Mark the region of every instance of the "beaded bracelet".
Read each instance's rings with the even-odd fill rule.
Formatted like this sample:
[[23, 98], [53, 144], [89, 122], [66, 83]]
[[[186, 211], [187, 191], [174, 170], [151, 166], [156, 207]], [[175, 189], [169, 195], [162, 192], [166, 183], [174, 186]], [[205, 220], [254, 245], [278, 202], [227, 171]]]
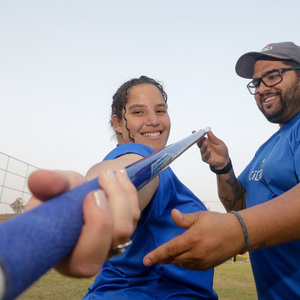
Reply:
[[228, 213], [231, 213], [235, 215], [238, 219], [242, 227], [244, 236], [245, 244], [244, 250], [239, 254], [243, 254], [245, 253], [249, 250], [250, 246], [249, 237], [248, 231], [245, 223], [243, 219], [239, 213], [235, 211], [231, 211]]

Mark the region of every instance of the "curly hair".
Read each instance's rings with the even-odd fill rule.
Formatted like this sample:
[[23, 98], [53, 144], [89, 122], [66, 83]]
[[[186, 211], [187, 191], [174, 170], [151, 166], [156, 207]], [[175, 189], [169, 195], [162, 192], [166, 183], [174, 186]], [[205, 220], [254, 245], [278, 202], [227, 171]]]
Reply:
[[[144, 84], [151, 84], [156, 86], [160, 91], [163, 97], [166, 104], [167, 104], [167, 95], [163, 88], [161, 84], [153, 79], [146, 76], [143, 76], [129, 80], [120, 86], [117, 91], [113, 96], [113, 101], [111, 105], [111, 118], [115, 113], [119, 119], [122, 119], [122, 109], [126, 107], [125, 106], [128, 100], [128, 96], [130, 89], [136, 86]], [[112, 125], [112, 121], [110, 121], [111, 126]]]
[[[127, 127], [127, 121], [125, 116], [126, 110], [125, 106], [128, 100], [130, 89], [136, 86], [146, 84], [151, 84], [157, 87], [161, 93], [164, 99], [164, 101], [167, 107], [167, 99], [168, 97], [161, 84], [155, 80], [149, 77], [145, 76], [141, 76], [138, 78], [134, 78], [129, 80], [120, 86], [117, 91], [113, 96], [113, 100], [111, 106], [111, 115], [110, 124], [112, 128], [113, 126], [112, 117], [114, 114], [121, 120], [123, 116], [126, 122], [126, 128], [129, 130]], [[124, 107], [125, 111], [122, 116], [122, 111]], [[130, 139], [132, 139], [129, 134]]]

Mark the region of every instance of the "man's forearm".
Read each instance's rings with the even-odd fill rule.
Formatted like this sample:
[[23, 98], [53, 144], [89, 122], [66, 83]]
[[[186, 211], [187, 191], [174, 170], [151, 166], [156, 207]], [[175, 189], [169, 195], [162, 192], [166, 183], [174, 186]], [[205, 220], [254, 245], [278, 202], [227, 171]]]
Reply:
[[247, 226], [250, 239], [250, 251], [272, 246], [293, 241], [300, 239], [300, 203], [299, 199], [300, 195], [300, 183], [298, 185], [281, 195], [271, 200], [244, 210], [241, 214]]
[[240, 210], [245, 208], [245, 192], [236, 177], [232, 168], [229, 173], [225, 174], [217, 175], [218, 194], [221, 201], [226, 211], [236, 210]]

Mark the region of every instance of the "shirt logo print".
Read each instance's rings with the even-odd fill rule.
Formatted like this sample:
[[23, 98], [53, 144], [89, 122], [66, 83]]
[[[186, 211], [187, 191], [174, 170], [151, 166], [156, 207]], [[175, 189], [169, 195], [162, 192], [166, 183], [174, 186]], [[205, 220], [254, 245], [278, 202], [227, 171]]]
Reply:
[[262, 169], [264, 165], [265, 161], [265, 160], [264, 158], [260, 165], [260, 169]]
[[265, 164], [265, 160], [264, 158], [259, 167], [259, 170], [255, 170], [250, 173], [249, 176], [249, 181], [260, 181], [262, 177], [264, 164]]

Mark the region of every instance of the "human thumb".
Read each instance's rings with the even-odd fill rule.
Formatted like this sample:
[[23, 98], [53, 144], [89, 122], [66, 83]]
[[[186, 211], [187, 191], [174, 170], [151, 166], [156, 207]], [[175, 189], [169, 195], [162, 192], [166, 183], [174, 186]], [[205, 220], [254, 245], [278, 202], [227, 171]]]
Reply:
[[181, 213], [178, 209], [173, 209], [171, 213], [172, 217], [173, 220], [175, 224], [183, 228], [187, 228], [191, 227], [191, 225], [195, 223], [196, 218], [195, 213], [191, 214], [185, 214]]

